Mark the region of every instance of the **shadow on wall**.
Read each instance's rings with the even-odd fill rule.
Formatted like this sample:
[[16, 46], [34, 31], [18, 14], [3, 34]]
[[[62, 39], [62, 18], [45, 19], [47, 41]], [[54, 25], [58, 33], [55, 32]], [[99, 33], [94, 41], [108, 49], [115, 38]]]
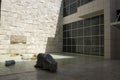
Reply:
[[[56, 24], [56, 29], [55, 36], [53, 37], [48, 37], [46, 46], [45, 53], [54, 52], [62, 52], [62, 48], [63, 42], [62, 44], [63, 40], [62, 41], [63, 37], [62, 39], [63, 35], [63, 9], [62, 5], [63, 5], [61, 0], [60, 12], [59, 10], [57, 25]], [[51, 26], [50, 26], [51, 28], [53, 27]]]

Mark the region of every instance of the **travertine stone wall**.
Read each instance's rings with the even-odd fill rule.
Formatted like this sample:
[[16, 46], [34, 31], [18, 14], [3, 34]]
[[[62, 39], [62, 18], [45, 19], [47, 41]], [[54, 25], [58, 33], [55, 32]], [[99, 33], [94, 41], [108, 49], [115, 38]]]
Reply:
[[[36, 53], [43, 52], [41, 53], [48, 52], [61, 52], [62, 50], [62, 0], [2, 0], [1, 7], [1, 16], [0, 35], [0, 53]], [[12, 35], [25, 36], [22, 38], [26, 37], [27, 39], [26, 44], [19, 43], [13, 44], [11, 44], [11, 37]]]

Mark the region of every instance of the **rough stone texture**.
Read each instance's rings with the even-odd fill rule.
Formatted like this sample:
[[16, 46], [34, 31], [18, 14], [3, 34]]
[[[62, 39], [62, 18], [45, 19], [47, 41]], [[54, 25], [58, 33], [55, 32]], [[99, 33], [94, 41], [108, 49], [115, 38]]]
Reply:
[[[1, 3], [1, 17], [0, 36], [0, 53], [36, 53], [43, 52], [41, 53], [48, 52], [61, 52], [62, 50], [62, 10], [62, 0], [2, 0]], [[11, 43], [10, 39], [11, 35], [17, 35], [26, 36], [27, 38], [26, 44], [11, 44], [10, 41]]]

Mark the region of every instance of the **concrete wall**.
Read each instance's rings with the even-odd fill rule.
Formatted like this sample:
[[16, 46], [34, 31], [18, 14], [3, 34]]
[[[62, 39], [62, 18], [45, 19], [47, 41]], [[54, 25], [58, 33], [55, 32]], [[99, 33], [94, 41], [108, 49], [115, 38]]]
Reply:
[[[1, 16], [0, 35], [0, 53], [36, 53], [43, 52], [41, 53], [48, 52], [61, 52], [62, 50], [62, 11], [62, 0], [2, 0], [1, 7]], [[11, 39], [12, 41], [11, 36], [14, 36], [12, 35], [18, 36], [22, 36], [18, 38], [21, 39], [22, 39], [22, 40], [19, 40], [19, 42], [12, 44]], [[26, 43], [24, 44], [23, 45], [22, 41], [23, 40], [26, 40]], [[18, 37], [14, 37], [15, 40]], [[27, 39], [23, 39], [21, 38], [25, 38]]]

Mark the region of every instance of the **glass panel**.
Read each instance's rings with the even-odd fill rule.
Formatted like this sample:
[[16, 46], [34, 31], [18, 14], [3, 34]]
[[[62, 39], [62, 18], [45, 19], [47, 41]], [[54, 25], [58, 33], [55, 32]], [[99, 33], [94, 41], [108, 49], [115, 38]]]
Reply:
[[77, 37], [77, 30], [72, 30], [72, 37]]
[[66, 30], [71, 30], [71, 24], [66, 24]]
[[65, 0], [63, 0], [63, 9], [66, 5], [65, 4]]
[[81, 4], [81, 0], [78, 0], [78, 8]]
[[63, 32], [63, 38], [66, 38], [66, 32]]
[[103, 35], [104, 33], [104, 25], [100, 25], [100, 34]]
[[69, 45], [70, 47], [71, 43], [71, 38], [66, 39], [67, 41], [67, 45]]
[[77, 51], [75, 51], [81, 54], [83, 54], [83, 46], [77, 46]]
[[81, 0], [80, 3], [81, 1], [81, 5], [85, 4], [85, 0]]
[[73, 3], [74, 2], [78, 0], [70, 0], [70, 3]]
[[81, 29], [76, 30], [78, 31], [77, 36], [83, 36], [83, 28]]
[[73, 4], [71, 4], [70, 7], [70, 14], [72, 14], [76, 12], [77, 12], [77, 4], [75, 3]]
[[78, 28], [83, 27], [83, 20], [79, 21], [78, 22]]
[[70, 14], [70, 11], [69, 6], [68, 6], [64, 8], [63, 16], [65, 17], [66, 16]]
[[66, 52], [68, 52], [68, 46], [66, 46]]
[[63, 25], [63, 31], [66, 31], [66, 25]]
[[104, 46], [104, 36], [101, 36], [100, 39], [101, 41], [101, 45]]
[[69, 5], [70, 3], [70, 1], [68, 0], [64, 0], [65, 6]]
[[68, 46], [67, 48], [68, 52], [71, 52], [71, 46]]
[[63, 39], [63, 45], [66, 45], [66, 39]]
[[99, 55], [100, 49], [99, 47], [93, 46], [92, 49], [92, 54], [97, 55]]
[[101, 15], [100, 18], [100, 24], [104, 24], [104, 15]]
[[95, 16], [97, 17], [93, 17], [92, 20], [92, 25], [98, 25], [99, 23], [99, 16]]
[[84, 28], [84, 36], [90, 36], [91, 34], [91, 27], [87, 27], [89, 28]]
[[87, 54], [91, 54], [91, 46], [84, 46], [84, 53]]
[[100, 47], [100, 56], [104, 56], [104, 47]]
[[63, 52], [66, 52], [66, 46], [63, 46]]
[[77, 43], [77, 38], [71, 38], [71, 43], [72, 41], [71, 45], [76, 45]]
[[99, 26], [93, 26], [92, 29], [92, 35], [99, 35]]
[[76, 51], [76, 46], [71, 46], [71, 50], [72, 48], [71, 52], [75, 53]]
[[92, 41], [91, 42], [91, 37], [84, 37], [84, 45], [91, 45]]
[[77, 27], [77, 22], [73, 22], [72, 25], [72, 29], [76, 29]]
[[81, 5], [83, 5], [92, 1], [94, 0], [80, 0]]
[[67, 14], [66, 13], [66, 8], [63, 8], [63, 16], [64, 18]]
[[70, 37], [69, 36], [69, 31], [66, 31], [66, 38]]
[[69, 33], [69, 37], [72, 37], [72, 31], [70, 29]]
[[99, 40], [99, 36], [96, 36], [92, 38], [92, 45], [99, 45], [100, 41]]
[[77, 45], [83, 45], [83, 37], [79, 38], [77, 40]]
[[86, 27], [90, 26], [90, 18], [86, 19], [84, 21], [84, 27]]

